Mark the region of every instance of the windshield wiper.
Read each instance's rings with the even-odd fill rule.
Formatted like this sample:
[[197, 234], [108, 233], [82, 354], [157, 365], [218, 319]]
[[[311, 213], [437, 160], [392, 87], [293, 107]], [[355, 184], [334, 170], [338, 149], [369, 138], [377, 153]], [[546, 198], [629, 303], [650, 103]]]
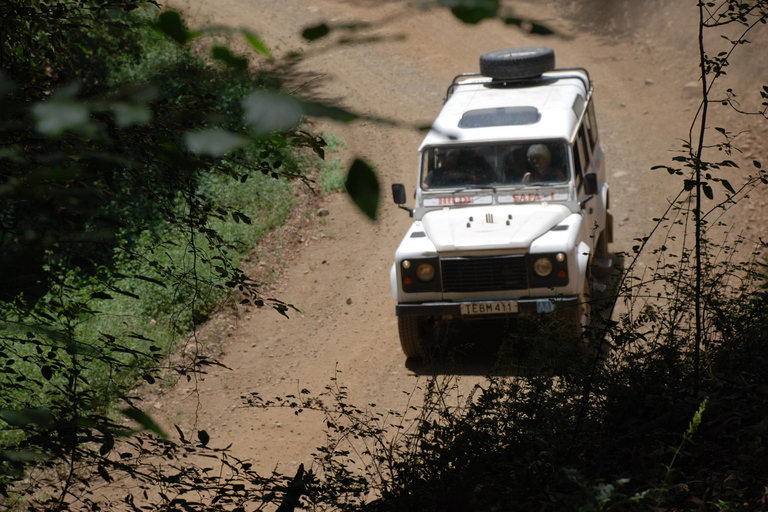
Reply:
[[492, 190], [495, 194], [497, 187], [496, 185], [473, 185], [471, 186], [465, 187], [455, 190], [451, 191], [451, 194], [455, 194], [463, 192], [467, 190], [488, 190], [488, 189]]

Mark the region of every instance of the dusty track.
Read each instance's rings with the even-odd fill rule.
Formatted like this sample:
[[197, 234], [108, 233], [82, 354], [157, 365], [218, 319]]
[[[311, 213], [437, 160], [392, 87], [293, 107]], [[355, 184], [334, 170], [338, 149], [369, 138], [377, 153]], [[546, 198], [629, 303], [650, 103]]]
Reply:
[[[680, 183], [662, 171], [650, 171], [652, 165], [668, 162], [688, 130], [694, 107], [687, 84], [697, 79], [695, 46], [679, 46], [695, 36], [694, 13], [679, 7], [666, 18], [617, 13], [595, 25], [588, 13], [574, 11], [568, 2], [553, 2], [541, 8], [523, 2], [518, 12], [541, 19], [568, 37], [532, 37], [493, 21], [466, 27], [444, 10], [418, 11], [399, 2], [324, 0], [180, 0], [172, 4], [184, 11], [193, 27], [212, 23], [251, 28], [279, 55], [294, 49], [309, 50], [301, 69], [324, 77], [321, 91], [357, 111], [414, 125], [428, 124], [441, 107], [445, 88], [456, 73], [476, 70], [480, 53], [513, 46], [547, 45], [555, 48], [558, 65], [588, 67], [594, 82], [599, 126], [607, 156], [612, 208], [616, 221], [614, 250], [630, 250], [633, 238], [646, 234]], [[239, 318], [223, 317], [218, 320], [226, 338], [222, 361], [229, 369], [214, 369], [201, 382], [183, 383], [154, 397], [155, 414], [167, 425], [175, 423], [185, 429], [207, 429], [216, 445], [232, 444], [236, 455], [253, 458], [265, 470], [279, 464], [287, 473], [292, 465], [309, 461], [309, 455], [321, 440], [322, 421], [312, 413], [296, 417], [289, 411], [263, 411], [242, 407], [240, 396], [255, 391], [266, 397], [295, 393], [304, 387], [319, 393], [338, 370], [340, 383], [350, 388], [351, 402], [401, 410], [406, 400], [403, 391], [411, 391], [420, 379], [419, 368], [408, 367], [399, 346], [394, 308], [389, 289], [389, 269], [395, 248], [410, 222], [406, 213], [393, 206], [388, 192], [392, 182], [403, 182], [412, 192], [421, 134], [414, 130], [361, 122], [346, 126], [327, 126], [346, 141], [350, 156], [363, 156], [376, 166], [385, 194], [379, 222], [367, 222], [342, 194], [332, 197], [326, 205], [331, 215], [307, 229], [300, 253], [284, 247], [286, 268], [274, 295], [302, 309], [288, 320], [269, 310], [241, 310]], [[374, 33], [385, 37], [381, 42], [340, 46], [321, 41], [310, 45], [297, 36], [304, 27], [324, 20], [337, 22], [365, 20], [377, 24]], [[765, 195], [735, 222], [750, 236], [764, 236]], [[594, 36], [595, 26], [612, 32]], [[674, 36], [660, 37], [670, 27]], [[735, 183], [746, 170], [731, 177]]]

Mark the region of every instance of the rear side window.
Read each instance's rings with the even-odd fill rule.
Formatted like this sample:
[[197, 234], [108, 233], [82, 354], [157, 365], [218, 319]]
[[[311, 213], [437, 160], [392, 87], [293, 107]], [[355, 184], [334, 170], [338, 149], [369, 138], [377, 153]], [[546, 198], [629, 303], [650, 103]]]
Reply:
[[584, 125], [586, 129], [591, 148], [595, 149], [594, 148], [597, 142], [598, 138], [598, 131], [597, 127], [593, 101], [590, 100], [587, 110], [584, 117]]

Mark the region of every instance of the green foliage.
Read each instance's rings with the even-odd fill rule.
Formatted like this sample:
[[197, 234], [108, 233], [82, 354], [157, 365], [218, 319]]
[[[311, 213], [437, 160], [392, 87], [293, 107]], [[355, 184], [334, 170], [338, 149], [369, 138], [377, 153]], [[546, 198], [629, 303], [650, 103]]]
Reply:
[[340, 192], [345, 190], [345, 178], [343, 172], [343, 165], [340, 159], [335, 158], [328, 161], [324, 167], [320, 170], [320, 182], [323, 192], [328, 193]]
[[334, 158], [326, 159], [326, 149], [328, 153], [336, 153], [342, 149], [347, 149], [345, 142], [337, 136], [333, 134], [323, 134], [324, 144], [323, 148], [314, 148], [319, 157], [325, 160], [321, 163], [319, 173], [319, 183], [324, 193], [331, 193], [340, 192], [345, 190], [345, 178], [343, 170], [343, 162], [338, 158]]
[[[341, 109], [295, 98], [279, 91], [281, 81], [272, 73], [251, 69], [243, 59], [222, 46], [213, 46], [211, 58], [223, 64], [214, 68], [195, 54], [188, 43], [204, 34], [190, 31], [176, 12], [158, 12], [123, 2], [37, 2], [32, 0], [1, 7], [6, 31], [0, 37], [3, 72], [0, 76], [0, 146], [0, 265], [0, 386], [0, 495], [8, 497], [9, 484], [20, 478], [29, 463], [51, 468], [70, 463], [58, 493], [67, 496], [83, 464], [93, 463], [102, 479], [111, 480], [110, 471], [127, 467], [109, 460], [118, 439], [134, 433], [112, 417], [116, 398], [129, 402], [122, 414], [159, 435], [161, 430], [126, 394], [140, 376], [150, 384], [163, 376], [163, 362], [180, 335], [185, 336], [223, 299], [238, 294], [240, 302], [271, 306], [284, 316], [290, 307], [277, 299], [263, 300], [257, 287], [239, 267], [240, 260], [263, 235], [283, 222], [295, 204], [291, 181], [314, 182], [307, 173], [316, 160], [306, 156], [309, 151], [323, 159], [326, 142], [300, 122], [308, 113], [349, 122], [357, 116]], [[201, 355], [172, 370], [186, 376], [218, 363]], [[258, 54], [270, 54], [253, 32], [240, 31]], [[43, 487], [31, 482], [26, 491], [33, 495]], [[18, 37], [37, 42], [18, 47]], [[61, 509], [53, 500], [41, 506]]]

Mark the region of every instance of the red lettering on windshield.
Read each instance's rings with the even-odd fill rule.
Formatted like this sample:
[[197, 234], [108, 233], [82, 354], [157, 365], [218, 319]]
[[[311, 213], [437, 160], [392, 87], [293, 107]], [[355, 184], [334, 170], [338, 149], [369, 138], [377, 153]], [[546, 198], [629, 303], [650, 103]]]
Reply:
[[543, 198], [542, 195], [538, 193], [517, 194], [513, 194], [513, 198], [515, 202], [528, 202], [543, 201], [548, 199], [553, 201], [555, 200], [555, 196], [554, 192], [549, 194], [550, 198], [546, 198], [545, 194]]
[[474, 196], [465, 196], [463, 197], [442, 197], [438, 198], [438, 205], [447, 205], [470, 204], [474, 203]]

